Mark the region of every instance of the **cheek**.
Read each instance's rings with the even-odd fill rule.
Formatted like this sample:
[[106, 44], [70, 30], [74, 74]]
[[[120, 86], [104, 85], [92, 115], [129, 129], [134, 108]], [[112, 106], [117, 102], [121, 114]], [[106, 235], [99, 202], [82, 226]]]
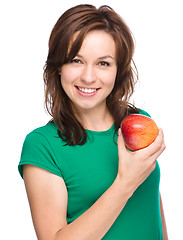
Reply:
[[64, 65], [61, 70], [61, 83], [62, 85], [66, 85], [69, 86], [67, 85], [72, 84], [80, 78], [81, 72], [81, 68], [73, 68], [69, 66], [71, 65]]
[[106, 76], [106, 82], [105, 80], [106, 83], [106, 87], [107, 85], [109, 89], [112, 90], [114, 86], [116, 77], [116, 72], [111, 72], [113, 73], [108, 74], [108, 76]]
[[66, 84], [72, 82], [72, 76], [71, 72], [67, 70], [67, 67], [63, 67], [61, 71], [61, 82], [62, 84]]
[[72, 70], [68, 69], [68, 67], [67, 66], [63, 66], [61, 70], [61, 84], [63, 88], [65, 91], [66, 92], [67, 92], [73, 82], [75, 78], [75, 74]]

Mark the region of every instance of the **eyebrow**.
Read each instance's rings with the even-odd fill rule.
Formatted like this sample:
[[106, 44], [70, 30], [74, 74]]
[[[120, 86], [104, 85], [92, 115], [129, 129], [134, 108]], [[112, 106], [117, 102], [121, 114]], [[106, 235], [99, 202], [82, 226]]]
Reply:
[[99, 57], [98, 60], [107, 59], [105, 58], [110, 58], [114, 60], [115, 60], [115, 58], [109, 55], [105, 55], [107, 56]]
[[[111, 58], [111, 59], [115, 60], [115, 58], [109, 55], [104, 56], [100, 57], [99, 56], [98, 60], [102, 60], [107, 58]], [[82, 55], [78, 54], [76, 56], [80, 58], [84, 58]]]

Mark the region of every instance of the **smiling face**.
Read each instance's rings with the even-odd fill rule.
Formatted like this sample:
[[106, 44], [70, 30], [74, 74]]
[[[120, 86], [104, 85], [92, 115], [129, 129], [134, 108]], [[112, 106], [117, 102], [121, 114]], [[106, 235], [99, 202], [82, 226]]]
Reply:
[[72, 61], [63, 65], [60, 71], [61, 79], [61, 83], [64, 90], [67, 95], [78, 111], [95, 109], [106, 108], [106, 98], [111, 92], [114, 86], [117, 71], [116, 54], [116, 48], [115, 43], [111, 35], [101, 30], [94, 30], [87, 34], [79, 51]]

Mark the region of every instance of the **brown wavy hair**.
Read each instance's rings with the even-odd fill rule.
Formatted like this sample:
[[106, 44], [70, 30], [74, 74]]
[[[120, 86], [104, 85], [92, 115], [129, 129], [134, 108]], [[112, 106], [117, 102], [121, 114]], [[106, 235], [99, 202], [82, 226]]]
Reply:
[[[129, 99], [134, 90], [134, 86], [138, 77], [137, 70], [133, 61], [134, 43], [131, 31], [121, 17], [110, 7], [105, 5], [98, 8], [98, 10], [94, 5], [82, 4], [71, 8], [64, 13], [57, 21], [51, 33], [49, 41], [49, 49], [46, 63], [44, 69], [45, 99], [45, 105], [48, 112], [53, 118], [53, 120], [57, 127], [59, 136], [69, 145], [83, 145], [86, 141], [87, 137], [85, 129], [75, 116], [72, 110], [72, 106], [70, 100], [64, 91], [61, 84], [59, 72], [60, 68], [65, 64], [71, 61], [77, 54], [87, 33], [93, 30], [102, 30], [110, 34], [114, 39], [116, 46], [117, 73], [114, 88], [106, 100], [107, 106], [114, 119], [116, 132], [123, 118], [130, 113], [138, 113], [138, 109], [129, 103]], [[73, 35], [77, 32], [79, 33], [73, 43]], [[131, 67], [133, 63], [134, 69]]]

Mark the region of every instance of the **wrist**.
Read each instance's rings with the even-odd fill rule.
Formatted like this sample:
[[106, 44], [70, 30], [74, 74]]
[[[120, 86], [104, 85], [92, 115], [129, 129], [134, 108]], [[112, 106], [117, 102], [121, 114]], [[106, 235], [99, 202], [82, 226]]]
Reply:
[[126, 201], [132, 196], [134, 192], [133, 188], [129, 186], [129, 184], [120, 176], [118, 174], [113, 184], [117, 187], [115, 188], [118, 189], [119, 196], [123, 199], [126, 199]]

